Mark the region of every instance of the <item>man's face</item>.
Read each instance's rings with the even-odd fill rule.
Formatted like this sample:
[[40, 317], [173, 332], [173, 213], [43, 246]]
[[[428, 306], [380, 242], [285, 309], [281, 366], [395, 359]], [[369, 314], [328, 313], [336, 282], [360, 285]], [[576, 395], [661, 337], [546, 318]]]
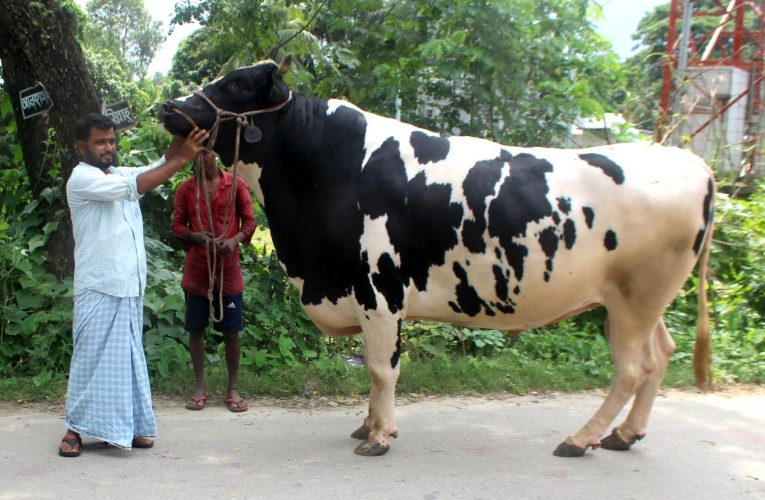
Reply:
[[212, 178], [217, 175], [216, 154], [208, 150], [203, 150], [202, 155], [204, 162], [204, 169], [205, 173], [208, 178]]
[[116, 163], [116, 142], [114, 129], [102, 130], [91, 126], [90, 135], [87, 142], [79, 141], [77, 143], [78, 150], [84, 162], [104, 170]]

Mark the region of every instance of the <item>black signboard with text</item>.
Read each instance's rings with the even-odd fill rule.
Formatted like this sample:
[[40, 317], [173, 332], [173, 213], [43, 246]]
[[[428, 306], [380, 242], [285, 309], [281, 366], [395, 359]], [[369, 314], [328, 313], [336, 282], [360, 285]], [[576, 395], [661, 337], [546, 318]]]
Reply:
[[36, 82], [34, 86], [21, 90], [19, 94], [22, 114], [24, 120], [47, 112], [53, 107], [53, 102], [48, 92], [45, 88], [42, 83]]
[[111, 119], [115, 125], [115, 131], [121, 131], [136, 125], [129, 108], [129, 105], [127, 101], [121, 101], [119, 102], [103, 106], [102, 114]]

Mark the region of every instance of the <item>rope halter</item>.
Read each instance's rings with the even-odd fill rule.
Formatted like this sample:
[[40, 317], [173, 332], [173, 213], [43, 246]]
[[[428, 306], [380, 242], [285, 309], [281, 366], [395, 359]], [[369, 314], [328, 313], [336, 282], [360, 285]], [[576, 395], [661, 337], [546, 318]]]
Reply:
[[[213, 299], [214, 284], [217, 264], [217, 243], [224, 240], [234, 221], [232, 214], [232, 208], [235, 203], [237, 188], [236, 184], [242, 126], [247, 123], [244, 133], [246, 142], [255, 143], [261, 139], [261, 131], [249, 122], [250, 117], [257, 115], [270, 113], [280, 110], [293, 99], [292, 90], [285, 101], [276, 105], [267, 108], [238, 113], [221, 109], [202, 91], [195, 91], [194, 94], [202, 98], [216, 114], [216, 118], [210, 130], [210, 135], [207, 146], [195, 156], [195, 164], [197, 219], [200, 228], [204, 228], [201, 221], [201, 210], [199, 209], [200, 189], [204, 192], [208, 228], [210, 235], [203, 233], [205, 242], [208, 277], [208, 288], [207, 297], [210, 304], [210, 315], [216, 323], [223, 319], [223, 267], [221, 266], [219, 277], [219, 303], [218, 316], [214, 314]], [[207, 187], [204, 166], [203, 151], [212, 152], [221, 123], [230, 120], [236, 120], [236, 130], [232, 177], [232, 186], [226, 204], [223, 228], [220, 235], [216, 237], [211, 208], [211, 201]], [[177, 108], [170, 109], [189, 122], [192, 127], [199, 127], [189, 115]]]

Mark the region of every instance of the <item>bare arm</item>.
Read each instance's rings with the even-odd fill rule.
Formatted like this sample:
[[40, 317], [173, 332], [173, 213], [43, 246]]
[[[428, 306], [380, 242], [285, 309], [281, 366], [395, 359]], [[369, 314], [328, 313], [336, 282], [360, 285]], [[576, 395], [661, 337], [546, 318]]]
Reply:
[[201, 129], [195, 127], [186, 139], [176, 136], [173, 140], [165, 156], [167, 161], [163, 165], [138, 175], [136, 179], [137, 190], [139, 194], [143, 194], [155, 188], [166, 181], [197, 154], [202, 148], [203, 142], [209, 137], [209, 133], [205, 130]]

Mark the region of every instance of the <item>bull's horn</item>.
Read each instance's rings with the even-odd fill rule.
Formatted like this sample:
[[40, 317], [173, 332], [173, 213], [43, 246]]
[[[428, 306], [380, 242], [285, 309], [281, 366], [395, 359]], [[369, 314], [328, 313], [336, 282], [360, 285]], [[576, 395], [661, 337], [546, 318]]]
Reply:
[[279, 66], [279, 73], [282, 75], [286, 74], [291, 69], [292, 55], [288, 54]]

